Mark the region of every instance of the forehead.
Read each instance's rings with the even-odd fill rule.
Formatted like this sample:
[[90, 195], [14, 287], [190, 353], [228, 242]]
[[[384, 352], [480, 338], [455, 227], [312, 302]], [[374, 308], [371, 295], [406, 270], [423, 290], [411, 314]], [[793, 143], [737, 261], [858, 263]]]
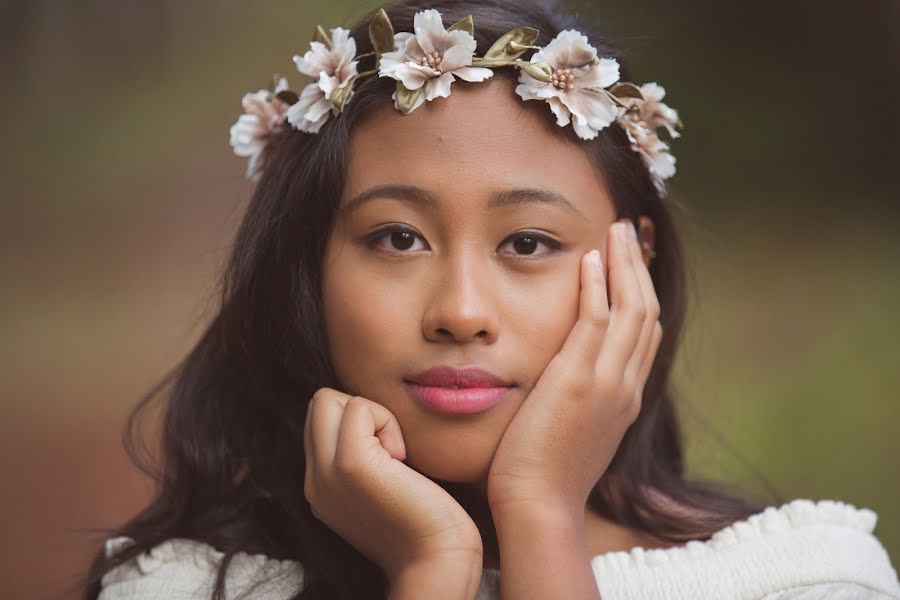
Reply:
[[527, 188], [544, 188], [563, 195], [591, 220], [612, 220], [614, 211], [602, 177], [581, 148], [563, 135], [543, 111], [550, 111], [545, 102], [523, 100], [514, 93], [515, 81], [495, 77], [484, 82], [472, 83], [457, 80], [452, 84], [450, 96], [426, 102], [408, 115], [403, 115], [390, 104], [360, 124], [351, 134], [347, 183], [341, 199], [342, 203], [373, 186], [389, 183], [412, 185], [426, 189], [450, 210], [454, 205], [472, 207], [472, 203], [485, 203], [492, 194], [506, 189]]

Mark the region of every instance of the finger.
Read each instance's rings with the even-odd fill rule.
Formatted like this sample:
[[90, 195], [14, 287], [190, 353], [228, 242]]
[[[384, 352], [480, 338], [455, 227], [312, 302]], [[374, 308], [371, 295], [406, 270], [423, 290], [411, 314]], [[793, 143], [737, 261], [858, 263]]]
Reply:
[[609, 267], [611, 287], [610, 321], [606, 341], [601, 351], [599, 368], [606, 377], [622, 377], [628, 362], [634, 352], [644, 321], [646, 311], [635, 269], [628, 246], [627, 227], [631, 227], [628, 223], [616, 222], [610, 228], [612, 256]]
[[649, 348], [654, 326], [658, 319], [660, 310], [659, 303], [650, 274], [643, 260], [641, 249], [635, 236], [631, 236], [629, 246], [630, 252], [646, 310], [646, 314], [637, 345], [625, 371], [626, 380], [640, 383], [638, 379], [640, 369], [644, 362], [645, 357]]
[[601, 256], [599, 250], [594, 249], [582, 256], [580, 264], [580, 292], [578, 317], [558, 355], [564, 364], [569, 365], [582, 373], [588, 369], [592, 372], [604, 340], [609, 319], [609, 309], [606, 292], [606, 285]]
[[314, 398], [310, 398], [307, 404], [305, 422], [304, 420], [303, 440], [304, 450], [306, 461], [307, 471], [309, 471], [315, 459], [315, 449], [311, 440], [311, 414], [314, 403]]
[[321, 388], [314, 396], [315, 404], [311, 410], [310, 419], [310, 439], [314, 449], [315, 464], [319, 469], [327, 470], [333, 461], [337, 447], [337, 436], [345, 406], [351, 395], [329, 388]]
[[643, 394], [643, 389], [649, 376], [657, 352], [662, 339], [662, 326], [658, 320], [654, 324], [651, 336], [650, 345], [648, 351], [640, 368], [639, 375], [639, 379], [640, 385], [637, 394], [636, 402], [640, 402]]
[[337, 448], [336, 461], [349, 458], [354, 459], [365, 456], [378, 449], [386, 450], [396, 460], [404, 460], [406, 451], [399, 424], [393, 414], [383, 406], [359, 396], [354, 396], [347, 401], [339, 427], [337, 438]]

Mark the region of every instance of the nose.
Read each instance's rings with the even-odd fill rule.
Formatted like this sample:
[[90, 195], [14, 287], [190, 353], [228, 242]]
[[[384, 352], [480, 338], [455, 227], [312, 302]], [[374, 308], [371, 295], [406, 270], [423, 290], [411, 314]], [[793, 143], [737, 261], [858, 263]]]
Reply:
[[467, 258], [449, 259], [434, 271], [433, 286], [423, 318], [423, 332], [426, 339], [437, 342], [466, 343], [479, 340], [485, 343], [493, 343], [499, 332], [499, 318], [496, 297], [497, 292], [490, 264], [481, 257], [471, 256]]

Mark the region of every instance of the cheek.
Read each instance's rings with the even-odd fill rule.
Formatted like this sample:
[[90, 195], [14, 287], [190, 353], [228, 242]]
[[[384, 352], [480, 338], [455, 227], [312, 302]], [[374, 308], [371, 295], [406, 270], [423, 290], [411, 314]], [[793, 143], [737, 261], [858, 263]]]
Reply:
[[349, 265], [338, 265], [330, 273], [326, 272], [323, 287], [325, 322], [332, 362], [339, 379], [347, 389], [362, 393], [364, 387], [369, 388], [386, 374], [391, 373], [401, 377], [404, 357], [409, 353], [410, 329], [414, 324], [409, 300], [397, 292], [397, 288], [361, 271], [357, 272]]
[[573, 281], [570, 270], [566, 269], [557, 274], [531, 283], [528, 288], [517, 295], [518, 301], [508, 303], [506, 316], [508, 335], [515, 331], [516, 343], [512, 345], [516, 354], [514, 364], [524, 365], [529, 376], [528, 390], [534, 385], [547, 365], [562, 347], [578, 316], [579, 291], [577, 279]]

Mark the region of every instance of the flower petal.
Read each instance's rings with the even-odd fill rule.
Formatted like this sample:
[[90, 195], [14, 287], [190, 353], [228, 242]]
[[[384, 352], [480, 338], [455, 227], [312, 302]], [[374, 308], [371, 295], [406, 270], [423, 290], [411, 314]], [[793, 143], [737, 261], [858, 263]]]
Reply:
[[246, 178], [256, 182], [259, 178], [262, 162], [261, 161], [262, 155], [261, 151], [251, 155], [248, 161], [247, 169], [245, 174]]
[[580, 138], [589, 140], [596, 138], [598, 134], [598, 130], [591, 127], [584, 118], [577, 114], [574, 114], [574, 119], [572, 123], [574, 129], [576, 133]]
[[422, 86], [425, 82], [439, 75], [439, 72], [429, 67], [424, 67], [411, 62], [407, 62], [398, 66], [394, 71], [392, 77], [403, 82], [404, 86], [411, 90], [417, 89]]
[[452, 47], [456, 46], [460, 46], [473, 55], [477, 47], [477, 43], [473, 36], [467, 31], [459, 29], [451, 31], [446, 34], [446, 43], [447, 45], [445, 53]]
[[421, 48], [425, 53], [429, 54], [437, 50], [442, 53], [445, 49], [445, 40], [447, 32], [443, 25], [440, 13], [435, 9], [428, 9], [418, 12], [414, 16], [414, 29], [416, 38]]
[[554, 86], [540, 82], [531, 78], [523, 74], [522, 75], [536, 82], [536, 85], [530, 85], [525, 83], [521, 83], [515, 88], [515, 92], [525, 100], [543, 100], [560, 95], [560, 90]]
[[494, 73], [492, 69], [483, 67], [475, 67], [465, 66], [452, 70], [452, 73], [456, 76], [464, 80], [472, 82], [478, 82], [483, 81], [493, 76]]
[[665, 89], [654, 82], [650, 82], [642, 85], [640, 88], [641, 92], [645, 99], [650, 99], [659, 102], [665, 97]]
[[558, 97], [548, 98], [547, 101], [552, 111], [557, 116], [557, 125], [562, 126], [567, 126], [570, 122], [570, 117], [571, 113], [568, 108], [564, 105]]
[[429, 79], [425, 86], [425, 99], [430, 101], [438, 97], [449, 97], [451, 90], [451, 84], [454, 80], [453, 74], [449, 72], [442, 74], [440, 77]]
[[394, 75], [397, 68], [401, 65], [407, 62], [407, 58], [402, 49], [382, 54], [379, 63], [379, 76], [386, 76], [398, 79]]
[[581, 89], [575, 88], [560, 95], [560, 99], [576, 117], [581, 117], [584, 123], [598, 131], [613, 123], [618, 115], [617, 107], [604, 92], [598, 92], [588, 89]]
[[585, 70], [582, 74], [576, 76], [573, 82], [575, 88], [590, 88], [594, 89], [607, 88], [619, 80], [619, 64], [615, 59], [601, 58], [599, 64], [593, 65]]
[[[463, 45], [454, 45], [444, 53], [440, 67], [443, 72], [452, 71], [459, 68], [471, 65], [472, 61], [472, 52]], [[469, 35], [465, 32], [460, 32], [467, 35]]]
[[328, 50], [324, 44], [317, 41], [310, 42], [311, 49], [302, 56], [298, 55], [294, 55], [293, 59], [299, 71], [307, 76], [317, 77], [319, 72], [327, 67], [328, 59]]
[[343, 64], [350, 63], [356, 54], [356, 44], [355, 39], [350, 36], [350, 30], [339, 27], [331, 29], [332, 45], [331, 53], [335, 55]]
[[545, 62], [556, 68], [561, 68], [581, 66], [591, 62], [597, 55], [596, 49], [590, 44], [587, 37], [577, 30], [569, 29], [562, 31], [550, 42], [540, 50], [535, 52], [531, 58], [531, 62]]

